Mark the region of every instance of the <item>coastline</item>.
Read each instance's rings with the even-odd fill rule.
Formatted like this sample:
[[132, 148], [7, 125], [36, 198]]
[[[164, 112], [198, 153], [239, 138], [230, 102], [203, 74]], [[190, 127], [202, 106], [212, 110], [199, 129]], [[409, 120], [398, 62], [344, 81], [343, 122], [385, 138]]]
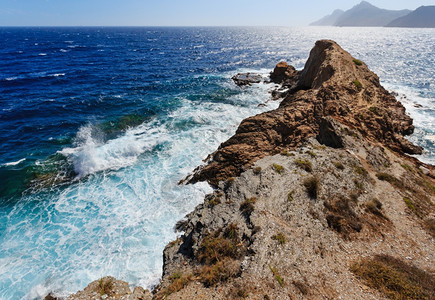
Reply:
[[[286, 297], [307, 298], [344, 296], [371, 299], [383, 299], [384, 295], [362, 283], [350, 270], [352, 263], [363, 258], [383, 254], [404, 259], [423, 269], [433, 269], [433, 237], [426, 227], [426, 221], [433, 220], [433, 167], [406, 156], [404, 152], [418, 153], [419, 149], [402, 138], [413, 131], [412, 120], [405, 115], [404, 108], [383, 91], [376, 76], [366, 72], [367, 67], [353, 62], [339, 46], [330, 41], [322, 41], [328, 45], [317, 49], [300, 74], [284, 65], [275, 70], [275, 74], [282, 72], [281, 81], [290, 89], [279, 109], [244, 120], [235, 135], [213, 154], [209, 164], [197, 169], [190, 182], [207, 180], [217, 188], [188, 217], [186, 222], [179, 223], [177, 227], [185, 232], [181, 239], [169, 244], [164, 251], [164, 270], [161, 286], [156, 288], [154, 298], [181, 299], [224, 298], [245, 297], [249, 299]], [[361, 112], [350, 113], [335, 100], [350, 96], [349, 103], [357, 99], [357, 106], [364, 107], [367, 118], [357, 117]], [[394, 107], [367, 105], [365, 96], [385, 96]], [[325, 98], [323, 110], [334, 116], [319, 115], [316, 106], [316, 94], [321, 89]], [[333, 47], [331, 55], [346, 58], [347, 64], [335, 65], [338, 60], [332, 59], [328, 64], [327, 47]], [[263, 128], [288, 136], [279, 142], [265, 137], [280, 137]], [[318, 178], [312, 191], [305, 179]], [[283, 130], [283, 124], [289, 115], [293, 123]], [[376, 123], [384, 117], [384, 113], [391, 118], [384, 123]], [[349, 82], [349, 74], [360, 77]], [[230, 249], [220, 249], [220, 245], [227, 245]], [[415, 234], [411, 237], [406, 234], [410, 231]]]

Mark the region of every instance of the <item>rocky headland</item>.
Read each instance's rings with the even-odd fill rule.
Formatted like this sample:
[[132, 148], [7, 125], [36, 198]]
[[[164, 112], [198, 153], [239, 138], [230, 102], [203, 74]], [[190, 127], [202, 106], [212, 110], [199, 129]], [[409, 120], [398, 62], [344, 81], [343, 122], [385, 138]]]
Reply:
[[[412, 120], [394, 96], [380, 85], [379, 78], [361, 61], [353, 57], [333, 41], [321, 40], [316, 43], [303, 70], [299, 71], [284, 62], [278, 63], [269, 79], [281, 86], [273, 94], [283, 98], [279, 108], [243, 120], [235, 134], [206, 159], [183, 183], [207, 181], [216, 189], [175, 227], [184, 234], [165, 248], [162, 281], [151, 294], [138, 287], [132, 292], [126, 284], [109, 277], [91, 283], [85, 290], [72, 295], [67, 299], [397, 299], [432, 299], [435, 292], [435, 209], [435, 168], [407, 155], [421, 153], [422, 149], [403, 137], [413, 132]], [[237, 77], [242, 85], [247, 79], [256, 81], [260, 79], [250, 75]]]

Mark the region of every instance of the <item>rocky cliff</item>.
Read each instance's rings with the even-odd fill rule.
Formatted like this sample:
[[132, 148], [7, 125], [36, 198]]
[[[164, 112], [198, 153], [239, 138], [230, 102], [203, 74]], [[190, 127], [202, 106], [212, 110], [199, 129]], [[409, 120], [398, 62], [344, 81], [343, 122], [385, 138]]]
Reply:
[[370, 71], [364, 63], [354, 58], [333, 41], [323, 40], [316, 43], [303, 70], [298, 71], [284, 63], [279, 63], [271, 75], [271, 79], [278, 83], [282, 83], [290, 89], [278, 109], [245, 119], [240, 125], [235, 135], [221, 145], [217, 151], [210, 155], [207, 165], [199, 167], [188, 180], [192, 183], [206, 180], [215, 187], [219, 182], [238, 175], [249, 168], [258, 160], [266, 156], [277, 154], [284, 150], [295, 149], [303, 144], [310, 137], [317, 137], [325, 145], [337, 148], [342, 147], [339, 141], [330, 140], [326, 129], [328, 116], [361, 132], [367, 139], [379, 142], [399, 153], [403, 152], [412, 154], [421, 153], [421, 149], [408, 142], [403, 136], [413, 132], [412, 118], [405, 114], [405, 109], [400, 102], [380, 85], [378, 76]]
[[303, 70], [299, 71], [283, 62], [278, 64], [270, 79], [283, 85], [286, 91], [278, 109], [245, 119], [231, 138], [210, 155], [205, 165], [198, 168], [185, 182], [207, 181], [216, 188], [198, 207], [175, 227], [185, 234], [165, 247], [163, 277], [160, 285], [154, 289], [153, 299], [428, 299], [434, 296], [435, 217], [433, 203], [435, 196], [434, 168], [406, 155], [420, 153], [422, 149], [408, 142], [403, 136], [413, 132], [412, 120], [398, 101], [380, 85], [378, 77], [362, 62], [354, 58], [333, 41], [323, 40], [316, 43]]

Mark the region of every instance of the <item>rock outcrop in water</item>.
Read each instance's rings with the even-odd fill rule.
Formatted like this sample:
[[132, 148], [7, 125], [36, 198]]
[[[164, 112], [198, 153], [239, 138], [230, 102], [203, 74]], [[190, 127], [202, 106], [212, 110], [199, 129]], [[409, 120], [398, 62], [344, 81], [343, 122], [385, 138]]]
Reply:
[[262, 82], [263, 78], [260, 74], [252, 73], [238, 73], [232, 77], [232, 80], [239, 86], [251, 85], [255, 83], [259, 83]]
[[413, 132], [412, 121], [401, 104], [379, 84], [379, 79], [364, 63], [352, 57], [333, 41], [323, 40], [316, 43], [303, 70], [298, 71], [285, 63], [278, 63], [270, 79], [285, 86], [287, 93], [278, 109], [248, 118], [241, 123], [235, 135], [225, 142], [210, 156], [208, 164], [197, 169], [189, 181], [207, 180], [217, 188], [195, 210], [175, 226], [185, 234], [165, 247], [162, 284], [154, 289], [153, 299], [384, 299], [430, 299], [435, 292], [434, 264], [435, 258], [435, 214], [434, 207], [435, 191], [434, 168], [406, 155], [406, 153], [420, 153], [422, 149], [411, 144], [403, 136]]

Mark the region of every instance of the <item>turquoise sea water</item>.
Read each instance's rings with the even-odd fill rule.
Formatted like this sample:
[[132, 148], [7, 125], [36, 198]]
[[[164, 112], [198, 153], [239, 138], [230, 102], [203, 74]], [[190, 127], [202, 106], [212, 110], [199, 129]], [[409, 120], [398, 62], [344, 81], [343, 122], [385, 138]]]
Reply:
[[173, 225], [199, 203], [210, 188], [205, 184], [178, 187], [177, 182], [191, 171], [222, 142], [232, 135], [243, 118], [277, 107], [279, 103], [268, 101], [272, 85], [262, 84], [244, 89], [237, 88], [230, 79], [236, 72], [251, 71], [266, 74], [282, 59], [301, 69], [315, 41], [324, 38], [333, 39], [354, 56], [364, 61], [376, 72], [387, 89], [395, 91], [415, 121], [416, 131], [409, 139], [425, 148], [426, 152], [418, 158], [435, 164], [435, 29], [356, 28], [0, 28], [0, 137], [0, 299], [37, 299], [51, 291], [59, 295], [66, 295], [83, 288], [91, 281], [106, 275], [111, 275], [135, 285], [150, 287], [158, 283], [161, 273], [163, 247], [176, 237]]

